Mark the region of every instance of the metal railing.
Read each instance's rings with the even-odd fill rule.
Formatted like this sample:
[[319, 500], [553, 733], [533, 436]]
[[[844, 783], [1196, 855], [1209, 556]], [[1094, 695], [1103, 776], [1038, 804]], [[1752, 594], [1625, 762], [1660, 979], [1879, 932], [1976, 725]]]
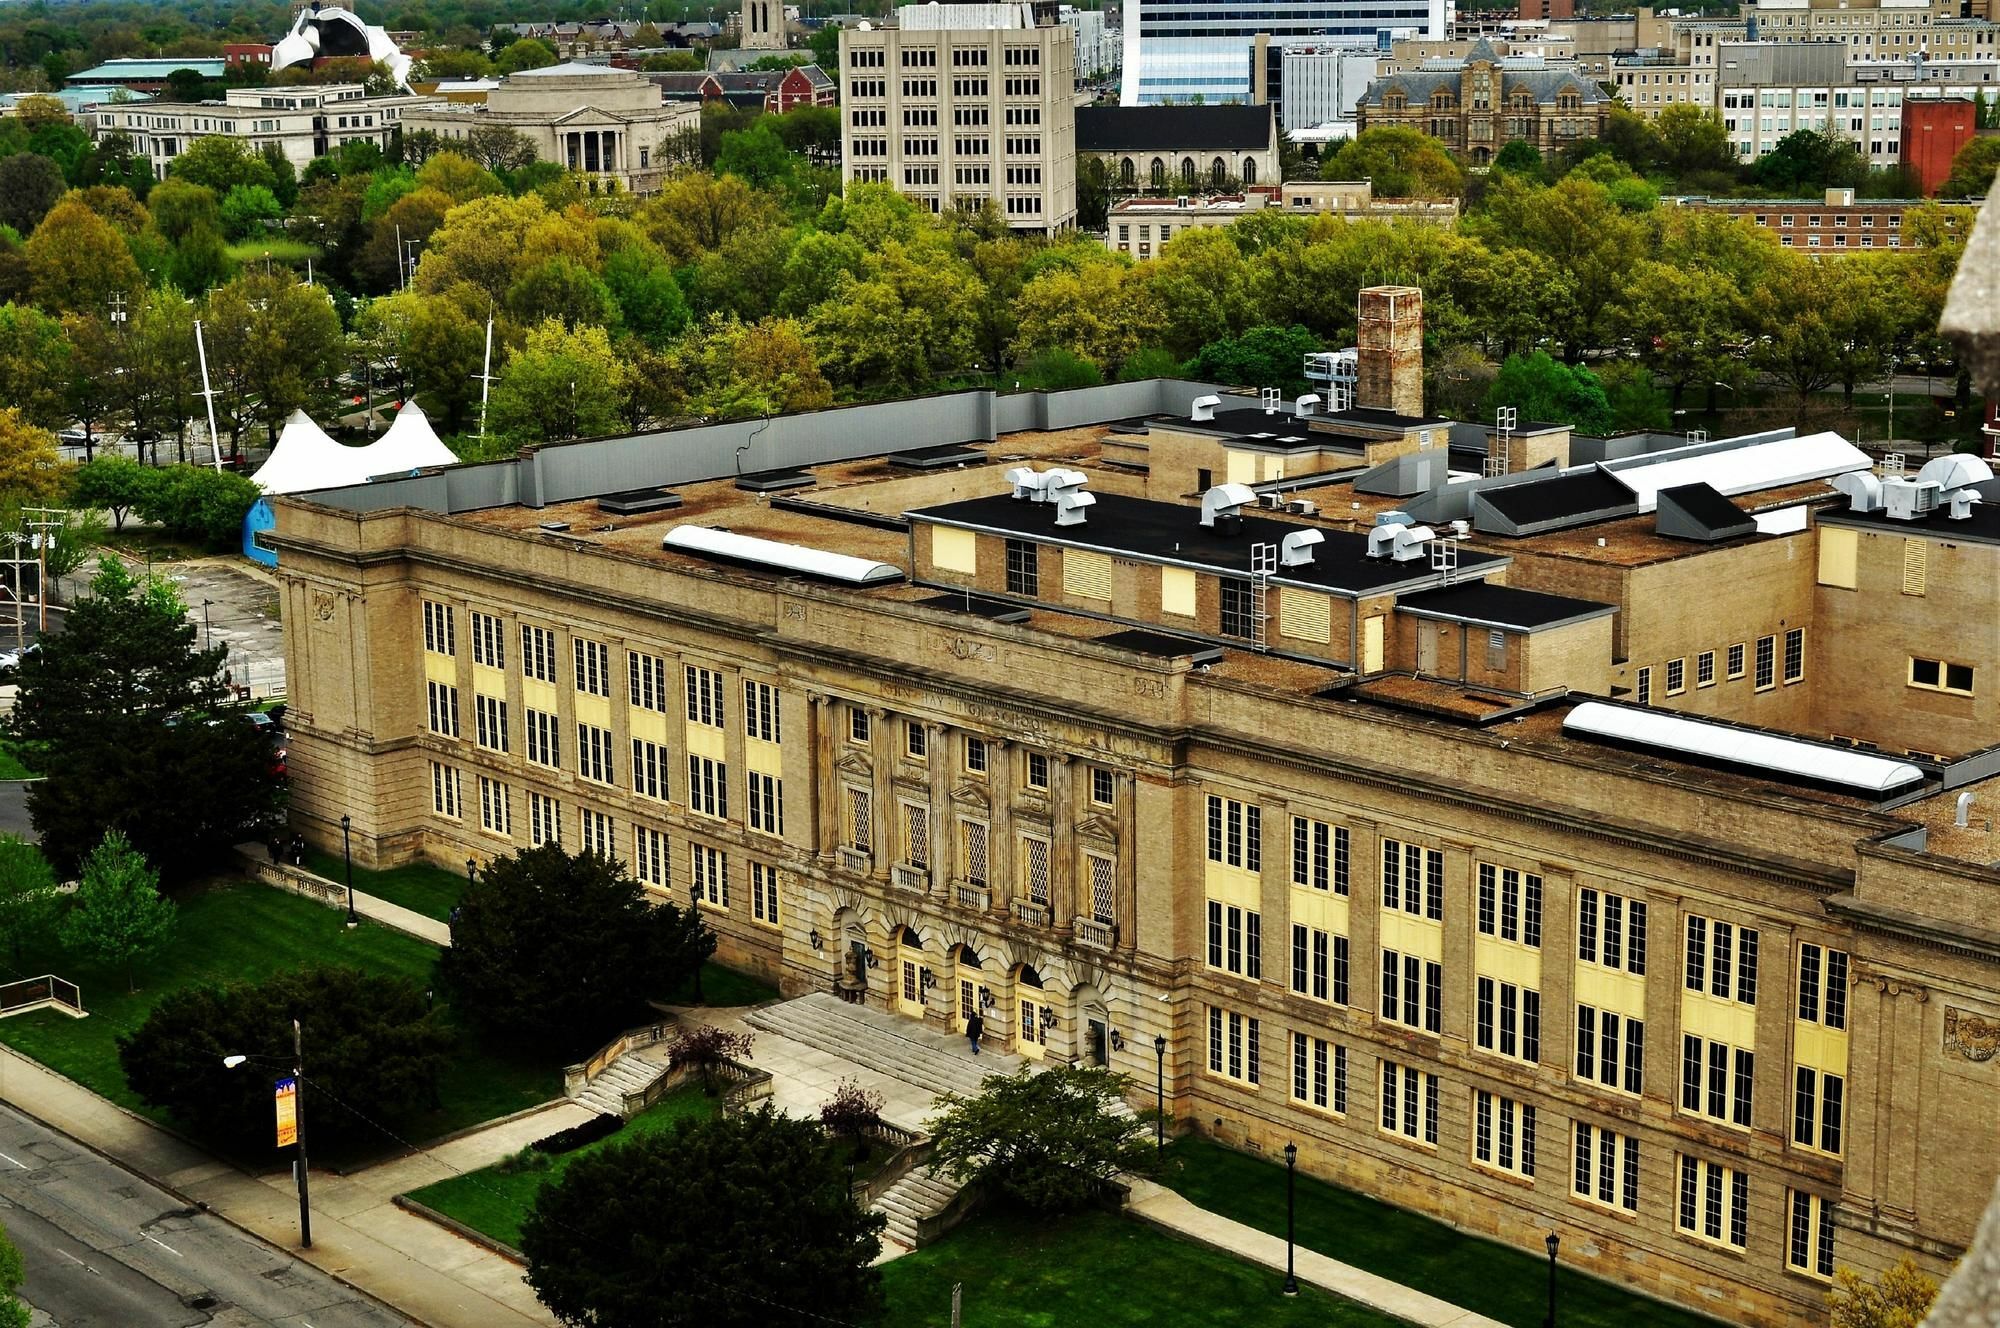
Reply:
[[87, 1014], [81, 1005], [80, 988], [74, 983], [53, 974], [46, 974], [0, 985], [0, 1018], [37, 1009], [53, 1006], [77, 1017]]

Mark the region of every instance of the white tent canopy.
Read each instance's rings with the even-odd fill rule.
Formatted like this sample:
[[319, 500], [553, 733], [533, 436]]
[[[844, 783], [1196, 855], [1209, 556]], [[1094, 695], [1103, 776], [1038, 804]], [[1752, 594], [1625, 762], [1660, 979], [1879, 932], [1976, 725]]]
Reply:
[[454, 464], [457, 460], [432, 429], [420, 407], [408, 401], [383, 436], [365, 447], [347, 447], [334, 440], [301, 411], [295, 411], [286, 423], [270, 457], [251, 478], [268, 494], [294, 493], [363, 483], [372, 477], [407, 473], [423, 468]]

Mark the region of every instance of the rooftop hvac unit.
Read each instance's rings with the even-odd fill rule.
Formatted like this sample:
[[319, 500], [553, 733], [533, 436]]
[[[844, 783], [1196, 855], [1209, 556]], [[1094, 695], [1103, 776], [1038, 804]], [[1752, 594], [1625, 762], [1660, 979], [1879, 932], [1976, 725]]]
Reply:
[[1241, 508], [1256, 501], [1255, 491], [1243, 484], [1225, 483], [1211, 488], [1203, 494], [1199, 524], [1205, 528], [1215, 529], [1219, 533], [1232, 533], [1239, 526]]
[[1213, 421], [1214, 411], [1222, 403], [1218, 395], [1204, 395], [1194, 399], [1191, 405], [1191, 419], [1196, 422]]
[[1044, 501], [1046, 476], [1027, 466], [1009, 468], [1003, 476], [1012, 487], [1012, 496], [1018, 500]]
[[1992, 469], [1984, 459], [1970, 454], [1956, 453], [1934, 458], [1926, 462], [1915, 477], [1920, 481], [1935, 481], [1947, 491], [1988, 481], [1994, 478]]
[[1866, 513], [1881, 510], [1883, 506], [1883, 482], [1875, 475], [1866, 471], [1853, 471], [1834, 476], [1829, 482], [1835, 490], [1848, 496], [1850, 500], [1850, 510], [1857, 513]]
[[1420, 525], [1398, 529], [1393, 539], [1392, 559], [1396, 561], [1414, 561], [1426, 556], [1425, 544], [1436, 536], [1430, 526]]
[[1083, 524], [1086, 519], [1087, 509], [1095, 503], [1095, 496], [1083, 490], [1088, 478], [1081, 472], [1071, 469], [1057, 468], [1043, 475], [1045, 500], [1057, 506], [1057, 525], [1062, 526]]
[[1293, 499], [1286, 503], [1285, 510], [1296, 515], [1312, 516], [1317, 514], [1317, 506], [1314, 501], [1307, 499]]
[[1378, 524], [1369, 530], [1367, 537], [1367, 557], [1378, 558], [1386, 556], [1392, 552], [1396, 538], [1409, 528], [1403, 523]]
[[1969, 519], [1972, 514], [1972, 506], [1983, 501], [1981, 495], [1975, 489], [1966, 488], [1953, 491], [1948, 496], [1950, 519], [1961, 520]]
[[1294, 405], [1296, 417], [1309, 418], [1322, 403], [1322, 398], [1317, 394], [1308, 393], [1297, 397]]
[[1936, 510], [1942, 487], [1936, 480], [1931, 481], [1896, 478], [1882, 482], [1882, 494], [1886, 513], [1891, 519], [1912, 520], [1927, 516]]
[[1289, 567], [1312, 563], [1314, 557], [1314, 547], [1324, 542], [1324, 535], [1316, 529], [1303, 529], [1287, 534], [1282, 541], [1280, 559], [1281, 565]]
[[1407, 526], [1413, 522], [1412, 516], [1407, 512], [1399, 510], [1393, 510], [1376, 514], [1373, 522], [1377, 527], [1391, 525], [1400, 525]]

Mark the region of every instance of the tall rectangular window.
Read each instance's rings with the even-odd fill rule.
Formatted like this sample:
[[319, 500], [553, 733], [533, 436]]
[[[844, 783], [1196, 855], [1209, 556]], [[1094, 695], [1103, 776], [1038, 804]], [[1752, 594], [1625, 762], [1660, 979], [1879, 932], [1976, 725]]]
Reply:
[[1679, 1158], [1680, 1195], [1677, 1210], [1677, 1225], [1682, 1232], [1710, 1242], [1740, 1249], [1747, 1246], [1748, 1196], [1748, 1179], [1744, 1172], [1682, 1154]]
[[521, 630], [522, 638], [522, 660], [523, 676], [527, 679], [550, 683], [554, 682], [555, 635], [552, 629], [524, 625]]
[[1643, 977], [1646, 971], [1647, 929], [1648, 910], [1646, 902], [1584, 886], [1578, 890], [1578, 960]]
[[723, 675], [714, 670], [689, 665], [684, 668], [686, 691], [686, 715], [688, 723], [717, 728], [725, 727]]
[[1795, 1072], [1793, 1144], [1837, 1156], [1841, 1153], [1844, 1110], [1844, 1076], [1825, 1072], [1806, 1066], [1797, 1066]]
[[530, 828], [530, 841], [532, 846], [539, 846], [545, 843], [561, 843], [561, 809], [559, 801], [532, 791], [528, 793]]
[[1244, 639], [1255, 639], [1260, 628], [1251, 587], [1247, 582], [1228, 577], [1219, 578], [1220, 596], [1220, 612], [1219, 627], [1222, 635]]
[[1008, 538], [1005, 542], [1006, 588], [1009, 594], [1028, 597], [1039, 597], [1038, 547], [1031, 542]]
[[476, 741], [480, 747], [504, 753], [508, 752], [510, 742], [506, 700], [500, 698], [475, 694]]
[[580, 811], [581, 851], [607, 858], [614, 856], [612, 838], [612, 821], [609, 814], [583, 807]]
[[531, 709], [525, 710], [525, 753], [527, 760], [552, 768], [560, 768], [561, 764], [559, 717], [554, 714]]
[[719, 849], [704, 844], [690, 844], [690, 890], [693, 901], [703, 906], [725, 910], [729, 907], [727, 855]]
[[632, 707], [658, 713], [667, 713], [669, 695], [666, 684], [666, 661], [660, 656], [628, 651], [628, 700]]
[[1208, 1009], [1208, 1068], [1211, 1074], [1254, 1086], [1260, 1084], [1260, 1020], [1210, 1005]]
[[1543, 889], [1542, 879], [1539, 875], [1482, 863], [1477, 870], [1477, 922], [1479, 933], [1538, 949], [1540, 944]]
[[634, 857], [632, 868], [634, 876], [641, 884], [658, 891], [667, 891], [670, 887], [668, 876], [668, 841], [664, 832], [650, 827], [634, 825]]
[[1411, 1067], [1400, 1065], [1385, 1058], [1381, 1062], [1381, 1099], [1380, 1128], [1384, 1132], [1434, 1147], [1438, 1141], [1439, 1100], [1439, 1081], [1436, 1075]]
[[1349, 893], [1350, 832], [1347, 828], [1301, 817], [1293, 817], [1292, 884], [1344, 896]]
[[748, 774], [747, 825], [752, 830], [775, 836], [782, 836], [784, 832], [782, 791], [782, 781], [775, 775], [753, 771]]
[[505, 669], [505, 629], [503, 620], [497, 616], [471, 610], [469, 617], [473, 664], [499, 669]]
[[1345, 1046], [1294, 1031], [1292, 1035], [1293, 1064], [1292, 1095], [1294, 1101], [1343, 1116], [1347, 1110], [1348, 1084], [1348, 1052]]
[[1345, 1005], [1349, 1003], [1349, 943], [1347, 937], [1299, 924], [1293, 924], [1292, 939], [1291, 990], [1316, 1000]]
[[1640, 1157], [1638, 1140], [1577, 1120], [1574, 1130], [1572, 1193], [1577, 1197], [1608, 1207], [1637, 1212], [1639, 1203]]
[[753, 861], [750, 865], [754, 920], [770, 926], [777, 926], [780, 922], [778, 886], [778, 871], [775, 866]]
[[615, 767], [613, 747], [613, 735], [611, 730], [588, 724], [578, 724], [578, 773], [582, 778], [605, 784], [615, 783]]
[[1644, 1042], [1644, 1021], [1607, 1010], [1600, 1010], [1588, 1004], [1578, 1004], [1575, 1041], [1577, 1078], [1635, 1095], [1643, 1092]]
[[1416, 956], [1383, 949], [1381, 967], [1382, 989], [1381, 1015], [1383, 1019], [1431, 1033], [1441, 1033], [1442, 965]]
[[960, 879], [970, 886], [983, 887], [989, 885], [989, 825], [985, 821], [960, 819], [958, 823], [960, 852], [959, 867]]
[[1802, 1022], [1818, 1023], [1831, 1030], [1845, 1030], [1849, 964], [1848, 952], [1802, 942], [1799, 951], [1797, 1017]]
[[1801, 1191], [1788, 1190], [1790, 1223], [1786, 1265], [1794, 1271], [1818, 1278], [1831, 1280], [1834, 1272], [1834, 1226], [1827, 1199]]
[[745, 680], [745, 715], [746, 737], [776, 744], [781, 741], [781, 722], [778, 690], [770, 684], [754, 680]]
[[1254, 873], [1261, 871], [1261, 809], [1258, 804], [1209, 795], [1207, 799], [1207, 860]]
[[1476, 981], [1475, 1040], [1478, 1048], [1506, 1057], [1532, 1063], [1539, 1062], [1540, 1006], [1539, 991], [1481, 975]]
[[1752, 1121], [1754, 1084], [1754, 1052], [1692, 1034], [1683, 1034], [1681, 1110], [1703, 1115], [1722, 1122], [1748, 1128]]
[[1719, 999], [1751, 1005], [1756, 1003], [1758, 968], [1759, 933], [1756, 929], [1690, 914], [1686, 920], [1686, 963], [1684, 985], [1689, 990]]
[[1401, 911], [1433, 920], [1443, 920], [1443, 855], [1441, 851], [1390, 839], [1382, 839], [1382, 904], [1384, 908]]
[[723, 819], [728, 817], [726, 764], [706, 757], [691, 754], [689, 761], [688, 801], [690, 810], [698, 814]]
[[658, 800], [665, 800], [670, 796], [669, 751], [664, 745], [635, 737], [632, 742], [633, 791], [638, 795]]
[[427, 682], [428, 725], [430, 732], [457, 739], [460, 735], [460, 728], [458, 706], [458, 689], [454, 686], [433, 680]]
[[1536, 1108], [1484, 1090], [1474, 1090], [1474, 1129], [1473, 1158], [1481, 1165], [1529, 1178], [1535, 1175], [1536, 1129]]
[[503, 782], [480, 776], [478, 782], [481, 810], [481, 825], [484, 830], [501, 836], [512, 836], [510, 787]]
[[1041, 836], [1024, 834], [1020, 837], [1022, 885], [1027, 899], [1032, 903], [1045, 907], [1050, 903], [1049, 842]]
[[1209, 967], [1254, 979], [1261, 979], [1261, 917], [1260, 913], [1210, 898], [1207, 902], [1207, 955]]
[[1115, 922], [1115, 860], [1107, 855], [1087, 852], [1084, 857], [1088, 890], [1090, 916], [1094, 921], [1109, 926]]
[[454, 819], [460, 817], [460, 773], [457, 768], [432, 761], [431, 768], [433, 781], [434, 811], [438, 815]]
[[1803, 649], [1804, 629], [1795, 628], [1787, 631], [1785, 636], [1783, 660], [1783, 681], [1788, 684], [1802, 681], [1804, 674], [1804, 660]]
[[1755, 668], [1754, 685], [1757, 690], [1765, 690], [1774, 686], [1775, 658], [1775, 636], [1767, 635], [1757, 639], [1755, 646]]
[[575, 688], [580, 693], [596, 696], [610, 697], [609, 651], [604, 643], [578, 637], [573, 639]]
[[872, 852], [872, 795], [869, 790], [850, 785], [844, 788], [846, 814], [842, 821], [848, 845], [865, 853]]
[[452, 606], [425, 599], [422, 603], [425, 648], [427, 652], [447, 656], [455, 656], [455, 614]]

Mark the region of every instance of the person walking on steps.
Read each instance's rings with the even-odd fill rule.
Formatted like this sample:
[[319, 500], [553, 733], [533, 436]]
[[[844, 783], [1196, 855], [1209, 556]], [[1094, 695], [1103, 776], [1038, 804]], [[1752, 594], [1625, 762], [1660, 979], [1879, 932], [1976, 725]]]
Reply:
[[968, 1018], [966, 1026], [966, 1033], [972, 1054], [979, 1054], [979, 1044], [984, 1031], [983, 1017], [975, 1010]]

